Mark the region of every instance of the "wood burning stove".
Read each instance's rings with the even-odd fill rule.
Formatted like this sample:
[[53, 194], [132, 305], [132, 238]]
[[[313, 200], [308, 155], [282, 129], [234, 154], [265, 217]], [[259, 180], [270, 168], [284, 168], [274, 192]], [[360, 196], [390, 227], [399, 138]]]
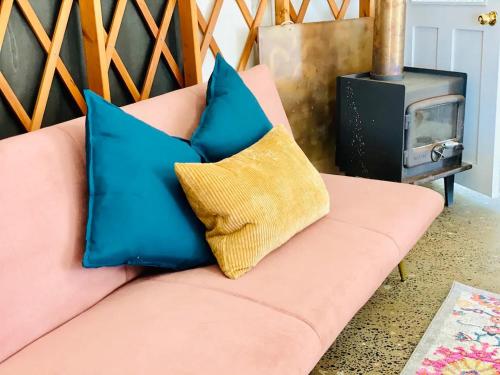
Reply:
[[369, 73], [337, 77], [337, 154], [336, 158], [339, 169], [349, 175], [418, 184], [445, 177], [447, 205], [452, 203], [454, 174], [472, 167], [462, 162], [464, 117], [466, 84], [467, 77], [465, 73], [414, 68], [405, 68], [402, 80], [393, 81], [371, 80]]

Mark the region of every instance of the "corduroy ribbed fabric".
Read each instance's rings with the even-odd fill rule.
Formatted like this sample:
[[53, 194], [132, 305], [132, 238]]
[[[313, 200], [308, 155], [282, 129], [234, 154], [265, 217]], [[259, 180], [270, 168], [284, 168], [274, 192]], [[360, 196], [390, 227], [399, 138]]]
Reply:
[[262, 258], [287, 241], [295, 234], [327, 214], [329, 210], [329, 195], [322, 179], [300, 148], [282, 126], [274, 128], [256, 143], [239, 153], [215, 163], [175, 163], [175, 171], [190, 203], [195, 213], [207, 228], [206, 237], [222, 271], [227, 277], [235, 279], [246, 273], [259, 262]]

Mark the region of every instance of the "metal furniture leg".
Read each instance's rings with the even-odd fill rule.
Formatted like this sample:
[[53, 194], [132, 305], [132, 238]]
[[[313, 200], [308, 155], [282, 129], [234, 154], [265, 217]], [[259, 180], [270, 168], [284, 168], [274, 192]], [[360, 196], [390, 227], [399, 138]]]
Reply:
[[408, 274], [405, 260], [403, 260], [398, 264], [398, 268], [400, 276], [402, 282], [406, 281]]

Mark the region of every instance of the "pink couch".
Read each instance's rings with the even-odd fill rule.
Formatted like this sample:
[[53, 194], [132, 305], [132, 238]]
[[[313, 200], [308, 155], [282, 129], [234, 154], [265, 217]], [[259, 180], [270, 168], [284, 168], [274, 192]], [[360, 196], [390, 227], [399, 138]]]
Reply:
[[[356, 312], [370, 297], [443, 209], [443, 198], [433, 191], [415, 186], [337, 176], [323, 175], [331, 196], [331, 213], [293, 238], [266, 258], [251, 272], [236, 281], [225, 278], [216, 266], [180, 272], [138, 277], [141, 269], [129, 267], [86, 269], [81, 267], [86, 209], [84, 141], [84, 119], [80, 118], [47, 129], [0, 141], [0, 375], [89, 374], [307, 374]], [[198, 85], [128, 106], [127, 111], [162, 130], [177, 136], [190, 137], [204, 106], [204, 85]], [[259, 66], [241, 74], [273, 123], [289, 124], [268, 70]]]

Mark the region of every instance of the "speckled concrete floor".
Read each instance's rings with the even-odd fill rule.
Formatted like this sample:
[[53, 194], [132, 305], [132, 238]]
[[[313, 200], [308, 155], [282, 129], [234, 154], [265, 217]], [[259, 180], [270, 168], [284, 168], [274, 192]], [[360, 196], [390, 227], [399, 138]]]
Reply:
[[[500, 199], [491, 200], [456, 185], [455, 205], [445, 210], [406, 258], [409, 272], [409, 279], [404, 283], [400, 282], [397, 270], [393, 271], [371, 299], [357, 314], [316, 366], [311, 375], [350, 375], [359, 374], [368, 375], [381, 374], [386, 375], [399, 374], [446, 296], [454, 280], [476, 287], [500, 293]], [[441, 191], [440, 184], [434, 183], [430, 187]]]

